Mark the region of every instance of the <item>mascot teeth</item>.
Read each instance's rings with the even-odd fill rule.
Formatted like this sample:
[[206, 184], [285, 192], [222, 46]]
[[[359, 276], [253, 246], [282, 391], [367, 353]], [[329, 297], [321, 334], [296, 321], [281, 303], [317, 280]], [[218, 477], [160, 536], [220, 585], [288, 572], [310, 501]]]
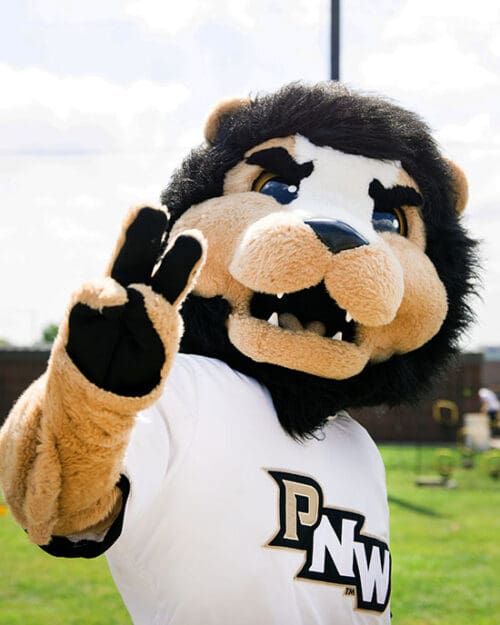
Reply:
[[277, 312], [273, 312], [268, 319], [268, 323], [269, 323], [272, 325], [278, 326], [279, 324], [278, 320], [278, 316]]
[[354, 321], [351, 314], [335, 302], [328, 293], [323, 282], [307, 289], [290, 293], [266, 294], [257, 292], [253, 294], [250, 304], [250, 313], [252, 317], [265, 320], [270, 324], [292, 332], [310, 332], [319, 336], [351, 343], [355, 342], [356, 329], [357, 325]]

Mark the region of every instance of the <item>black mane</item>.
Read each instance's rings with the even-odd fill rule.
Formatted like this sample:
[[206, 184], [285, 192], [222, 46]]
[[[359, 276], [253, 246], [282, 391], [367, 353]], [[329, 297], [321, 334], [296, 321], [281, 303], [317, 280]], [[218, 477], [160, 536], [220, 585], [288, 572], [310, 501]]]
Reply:
[[240, 161], [248, 149], [271, 138], [302, 134], [315, 144], [330, 146], [345, 152], [379, 159], [398, 160], [417, 183], [424, 198], [423, 214], [427, 230], [427, 254], [435, 266], [447, 291], [449, 308], [447, 316], [438, 334], [421, 348], [406, 354], [393, 356], [386, 362], [370, 365], [355, 377], [340, 381], [330, 380], [268, 364], [257, 363], [241, 354], [229, 341], [225, 325], [229, 307], [223, 298], [206, 299], [192, 295], [186, 300], [182, 311], [186, 327], [180, 351], [220, 358], [234, 368], [255, 377], [270, 389], [282, 426], [294, 436], [308, 435], [321, 426], [330, 415], [342, 409], [385, 404], [390, 406], [419, 399], [429, 387], [431, 381], [457, 351], [458, 339], [473, 319], [468, 300], [474, 289], [477, 262], [474, 241], [467, 236], [455, 212], [455, 196], [450, 167], [440, 155], [427, 126], [418, 116], [380, 98], [358, 94], [337, 83], [326, 83], [311, 87], [295, 82], [274, 94], [257, 98], [222, 119], [214, 144], [198, 147], [185, 160], [162, 195], [162, 202], [168, 206], [172, 223], [192, 205], [222, 194], [225, 173]]

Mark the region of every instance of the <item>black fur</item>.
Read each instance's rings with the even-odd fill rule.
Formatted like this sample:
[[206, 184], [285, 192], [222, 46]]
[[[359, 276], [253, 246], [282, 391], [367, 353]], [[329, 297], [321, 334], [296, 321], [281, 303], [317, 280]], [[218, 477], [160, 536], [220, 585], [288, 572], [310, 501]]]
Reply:
[[457, 350], [458, 339], [473, 319], [468, 297], [474, 292], [477, 264], [475, 242], [468, 237], [456, 215], [451, 169], [439, 153], [426, 125], [419, 117], [385, 100], [352, 92], [336, 82], [312, 86], [294, 83], [269, 96], [259, 97], [222, 119], [214, 144], [202, 146], [192, 152], [174, 175], [162, 198], [174, 221], [193, 204], [221, 195], [225, 172], [241, 161], [246, 150], [268, 139], [300, 133], [318, 145], [327, 145], [345, 152], [381, 159], [398, 160], [419, 185], [424, 201], [422, 210], [427, 228], [427, 253], [437, 269], [448, 295], [449, 312], [438, 334], [421, 348], [407, 354], [394, 356], [385, 362], [368, 366], [355, 377], [340, 381], [329, 380], [272, 365], [254, 362], [237, 351], [228, 339], [225, 324], [229, 308], [222, 298], [205, 299], [190, 295], [183, 307], [186, 328], [181, 347], [182, 351], [215, 357], [225, 361], [234, 368], [253, 376], [269, 388], [282, 426], [295, 437], [308, 436], [322, 426], [328, 416], [342, 409], [383, 404], [391, 406], [419, 399]]
[[415, 191], [412, 187], [397, 185], [391, 188], [387, 189], [382, 185], [378, 179], [374, 179], [369, 185], [368, 194], [374, 201], [373, 211], [385, 211], [403, 206], [422, 206], [422, 198], [419, 193]]
[[295, 161], [284, 148], [269, 148], [255, 153], [246, 159], [246, 163], [260, 165], [264, 169], [284, 177], [287, 183], [299, 186], [301, 180], [306, 177], [310, 176], [314, 168], [312, 161], [298, 165]]

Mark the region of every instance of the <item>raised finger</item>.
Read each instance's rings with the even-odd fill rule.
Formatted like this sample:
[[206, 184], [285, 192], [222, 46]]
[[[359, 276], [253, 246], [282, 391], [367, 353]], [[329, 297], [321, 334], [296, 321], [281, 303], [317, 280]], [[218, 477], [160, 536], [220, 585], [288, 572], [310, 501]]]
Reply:
[[164, 255], [159, 266], [153, 276], [151, 282], [151, 287], [171, 303], [176, 304], [187, 294], [193, 282], [198, 268], [203, 259], [204, 251], [204, 245], [201, 235], [196, 235], [191, 231], [188, 233], [180, 234]]
[[110, 273], [111, 277], [124, 286], [134, 283], [149, 283], [151, 274], [159, 256], [168, 221], [166, 213], [162, 210], [146, 207], [142, 207], [131, 212], [125, 222], [115, 250], [114, 257], [110, 264], [111, 266]]

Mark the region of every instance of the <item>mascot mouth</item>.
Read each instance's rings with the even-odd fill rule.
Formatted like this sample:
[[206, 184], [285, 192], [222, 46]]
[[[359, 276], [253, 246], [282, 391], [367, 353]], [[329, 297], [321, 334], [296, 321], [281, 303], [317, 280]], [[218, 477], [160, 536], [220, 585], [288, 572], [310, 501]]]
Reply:
[[323, 282], [309, 288], [286, 294], [274, 295], [255, 292], [250, 300], [250, 313], [252, 317], [266, 321], [272, 325], [292, 331], [302, 331], [311, 332], [323, 337], [350, 343], [355, 343], [356, 325], [348, 311], [341, 308], [329, 294]]
[[358, 336], [360, 327], [346, 310], [341, 307], [331, 298], [323, 281], [314, 286], [285, 294], [267, 294], [256, 291], [229, 315], [227, 326], [230, 340], [237, 349], [257, 362], [264, 362], [330, 379], [345, 379], [359, 373], [366, 365], [370, 356], [370, 345]]

